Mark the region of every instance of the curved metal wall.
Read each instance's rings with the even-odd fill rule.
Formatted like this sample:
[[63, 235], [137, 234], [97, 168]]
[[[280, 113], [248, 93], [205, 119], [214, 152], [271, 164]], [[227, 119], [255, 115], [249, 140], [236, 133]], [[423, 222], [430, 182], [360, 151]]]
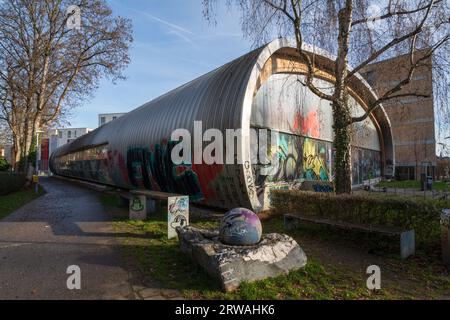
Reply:
[[[54, 158], [91, 146], [108, 144], [108, 161], [113, 185], [127, 189], [133, 189], [143, 187], [130, 177], [130, 162], [136, 164], [140, 162], [143, 168], [151, 168], [146, 172], [151, 174], [152, 186], [163, 191], [183, 193], [187, 190], [194, 191], [193, 200], [204, 200], [205, 204], [218, 207], [239, 206], [250, 206], [239, 168], [223, 165], [196, 165], [168, 168], [170, 164], [166, 161], [170, 155], [168, 141], [174, 129], [184, 128], [193, 133], [193, 121], [202, 121], [203, 129], [214, 128], [222, 130], [241, 127], [242, 104], [250, 73], [262, 49], [260, 48], [176, 89], [152, 101], [56, 150], [52, 156], [52, 171], [56, 174], [76, 176], [72, 173], [58, 171], [54, 163]], [[79, 177], [88, 180], [97, 180], [90, 177]], [[159, 174], [165, 177], [154, 177]]]
[[[253, 100], [257, 89], [261, 86], [260, 75], [262, 68], [266, 62], [276, 51], [293, 47], [286, 39], [278, 39], [182, 86], [152, 101], [56, 150], [50, 158], [52, 173], [113, 185], [125, 189], [145, 188], [190, 195], [192, 200], [216, 207], [229, 208], [241, 206], [260, 210], [263, 205], [258, 197], [251, 162], [249, 131]], [[170, 152], [173, 146], [169, 140], [172, 133], [175, 129], [183, 128], [193, 132], [194, 121], [202, 121], [203, 131], [213, 127], [223, 132], [227, 129], [241, 129], [245, 132], [242, 144], [238, 146], [243, 154], [243, 164], [229, 165], [186, 164], [182, 165], [173, 165], [170, 160]], [[95, 151], [103, 155], [100, 160], [92, 162], [89, 169], [84, 167], [64, 169], [54, 160], [77, 152], [84, 152], [95, 147]], [[358, 83], [371, 95], [375, 96], [368, 85], [361, 79]], [[331, 59], [325, 52], [320, 56], [331, 64]], [[383, 124], [383, 130], [390, 134], [390, 128]], [[102, 168], [106, 170], [106, 174], [101, 174]], [[393, 141], [388, 136], [387, 141]]]

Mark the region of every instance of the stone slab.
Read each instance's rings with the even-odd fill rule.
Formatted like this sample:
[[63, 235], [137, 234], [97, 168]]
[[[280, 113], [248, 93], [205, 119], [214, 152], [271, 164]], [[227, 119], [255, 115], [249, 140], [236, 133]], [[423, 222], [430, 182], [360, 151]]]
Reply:
[[177, 231], [181, 250], [190, 256], [193, 261], [199, 265], [212, 277], [218, 280], [224, 290], [228, 292], [237, 289], [242, 281], [250, 282], [289, 273], [290, 271], [297, 270], [305, 266], [307, 261], [307, 257], [296, 241], [290, 236], [275, 233], [263, 235], [259, 244], [252, 246], [231, 246], [223, 244], [219, 241], [217, 230], [207, 230], [189, 226], [182, 228], [176, 228]]

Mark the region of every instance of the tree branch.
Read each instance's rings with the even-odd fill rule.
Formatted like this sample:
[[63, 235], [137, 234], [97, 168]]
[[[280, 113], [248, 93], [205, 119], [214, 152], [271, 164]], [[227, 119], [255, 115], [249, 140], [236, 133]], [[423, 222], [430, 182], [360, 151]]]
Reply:
[[[421, 66], [421, 62], [422, 62], [430, 58], [437, 49], [450, 40], [450, 35], [445, 36], [438, 43], [428, 50], [426, 54], [425, 54], [416, 61], [412, 63], [408, 72], [408, 76], [397, 84], [396, 86], [384, 93], [382, 97], [381, 97], [370, 105], [366, 111], [364, 115], [357, 117], [352, 117], [352, 123], [359, 122], [364, 120], [377, 108], [384, 102], [393, 99], [408, 96], [412, 96], [428, 98], [430, 95], [421, 94], [415, 93], [409, 93], [393, 95], [395, 93], [402, 90], [405, 86], [409, 84], [416, 69]], [[411, 54], [412, 60], [414, 52], [412, 48]]]
[[375, 60], [382, 54], [396, 45], [420, 33], [430, 13], [432, 7], [436, 0], [431, 0], [431, 2], [427, 5], [427, 9], [425, 14], [418, 26], [414, 30], [407, 34], [397, 38], [395, 38], [378, 50], [376, 52], [372, 53], [370, 57], [363, 62], [358, 66], [349, 72], [346, 78], [346, 83], [357, 73], [362, 69]]
[[[374, 17], [369, 17], [353, 21], [351, 26], [354, 26], [372, 21], [377, 21], [387, 19], [396, 16], [407, 15], [419, 12], [427, 9], [429, 5], [425, 5], [421, 7], [411, 10], [392, 12], [390, 12], [390, 4], [388, 13], [380, 16]], [[436, 4], [442, 1], [443, 0], [436, 0], [434, 4]]]

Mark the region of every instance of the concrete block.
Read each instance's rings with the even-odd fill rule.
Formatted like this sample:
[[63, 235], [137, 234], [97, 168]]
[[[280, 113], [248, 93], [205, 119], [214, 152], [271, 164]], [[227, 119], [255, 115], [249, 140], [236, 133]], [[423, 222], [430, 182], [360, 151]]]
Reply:
[[405, 259], [415, 254], [415, 232], [414, 230], [410, 230], [408, 231], [402, 232], [400, 236], [400, 254], [402, 259]]
[[129, 216], [130, 220], [145, 220], [147, 217], [147, 211], [146, 198], [145, 196], [137, 195], [132, 195], [129, 202]]

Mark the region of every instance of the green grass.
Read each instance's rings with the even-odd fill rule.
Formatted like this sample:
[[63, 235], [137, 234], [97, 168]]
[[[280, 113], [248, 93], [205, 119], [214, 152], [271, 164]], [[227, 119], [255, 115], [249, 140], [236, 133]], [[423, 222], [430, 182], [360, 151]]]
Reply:
[[[367, 275], [364, 270], [348, 265], [337, 264], [333, 261], [329, 261], [320, 254], [311, 250], [307, 251], [308, 259], [307, 267], [276, 277], [250, 283], [242, 283], [236, 292], [224, 293], [215, 280], [211, 278], [191, 261], [188, 256], [181, 252], [176, 239], [168, 240], [165, 208], [161, 207], [158, 215], [153, 215], [149, 221], [128, 221], [126, 208], [115, 220], [114, 225], [127, 258], [144, 276], [157, 281], [165, 288], [180, 290], [187, 299], [239, 299], [250, 300], [273, 299], [412, 299], [419, 297], [431, 298], [448, 296], [450, 285], [450, 278], [447, 271], [439, 262], [440, 258], [421, 255], [405, 261], [393, 256], [383, 257], [382, 272], [389, 271], [395, 277], [386, 282], [384, 272], [382, 290], [374, 292], [366, 288]], [[305, 227], [288, 232], [301, 244], [307, 239], [318, 243], [325, 248], [331, 243], [341, 242], [344, 247], [360, 247], [362, 243], [349, 235], [343, 237], [325, 228]], [[282, 217], [275, 217], [263, 223], [264, 233], [278, 232], [285, 233]], [[191, 222], [192, 225], [207, 228], [217, 227], [217, 222]], [[111, 196], [102, 196], [104, 205], [115, 206], [116, 200]], [[355, 255], [355, 260], [362, 258]]]
[[3, 196], [0, 196], [0, 219], [4, 218], [27, 203], [37, 198], [45, 193], [44, 189], [40, 186], [38, 194], [36, 194], [34, 188], [29, 188]]
[[[373, 293], [365, 287], [364, 273], [358, 276], [330, 266], [325, 266], [313, 258], [309, 258], [306, 268], [278, 277], [250, 283], [242, 283], [239, 289], [232, 293], [223, 293], [216, 282], [199, 268], [195, 266], [189, 258], [181, 252], [176, 239], [167, 240], [167, 225], [164, 219], [166, 218], [162, 215], [149, 221], [123, 221], [114, 223], [117, 231], [133, 234], [134, 237], [121, 238], [126, 255], [134, 261], [139, 270], [145, 275], [164, 284], [165, 288], [181, 290], [185, 297], [192, 299], [243, 299], [247, 300], [264, 299], [371, 299], [387, 298], [386, 294], [382, 292]], [[192, 224], [201, 227], [212, 227], [217, 224], [210, 222], [199, 222]], [[268, 230], [279, 228], [276, 226], [266, 226]], [[279, 225], [279, 220], [274, 223]]]
[[[376, 186], [381, 187], [395, 188], [408, 189], [414, 189], [419, 190], [421, 189], [421, 185], [420, 181], [410, 180], [405, 180], [403, 181], [385, 181], [381, 182]], [[450, 182], [433, 182], [433, 190], [440, 191], [450, 191]]]
[[214, 280], [210, 279], [201, 269], [197, 268], [187, 256], [180, 251], [177, 240], [167, 240], [166, 223], [159, 221], [135, 222], [134, 221], [115, 222], [118, 229], [146, 237], [139, 240], [133, 239], [124, 239], [123, 242], [127, 255], [135, 260], [140, 271], [149, 277], [163, 283], [165, 288], [178, 289], [188, 298], [219, 299], [243, 299], [247, 300], [268, 299], [362, 299], [387, 297], [382, 293], [374, 293], [365, 288], [365, 280], [361, 277], [346, 273], [338, 269], [324, 265], [313, 259], [309, 259], [306, 267], [290, 274], [251, 283], [243, 283], [237, 291], [232, 293], [223, 293]]

